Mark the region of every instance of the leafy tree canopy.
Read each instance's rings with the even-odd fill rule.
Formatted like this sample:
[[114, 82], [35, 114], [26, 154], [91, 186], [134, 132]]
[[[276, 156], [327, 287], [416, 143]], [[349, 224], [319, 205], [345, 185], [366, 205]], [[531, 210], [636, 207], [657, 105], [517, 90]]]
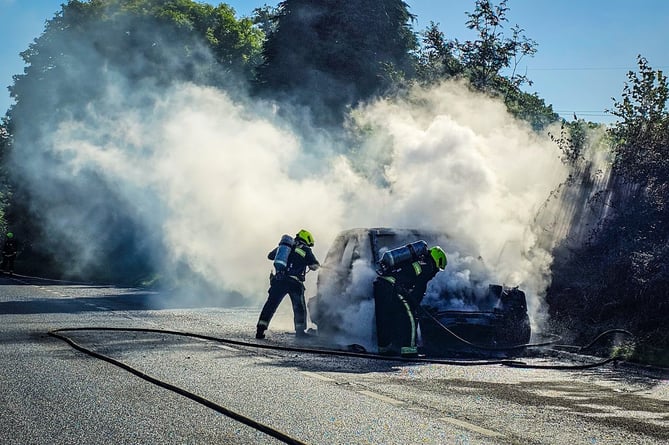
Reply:
[[638, 60], [639, 72], [630, 71], [627, 76], [628, 80], [624, 87], [621, 101], [615, 101], [612, 113], [620, 119], [611, 130], [616, 157], [614, 165], [618, 172], [638, 184], [656, 186], [669, 182], [669, 112], [667, 108], [669, 93], [667, 78], [662, 71], [654, 71], [645, 58], [639, 56]]
[[[95, 78], [95, 71], [105, 72], [112, 68], [132, 80], [151, 78], [163, 83], [182, 80], [214, 84], [222, 82], [222, 77], [227, 73], [247, 75], [260, 60], [260, 53], [264, 35], [248, 18], [237, 20], [231, 7], [224, 4], [215, 7], [190, 0], [92, 0], [88, 1], [70, 0], [55, 17], [47, 21], [44, 33], [31, 44], [21, 55], [28, 67], [24, 74], [15, 76], [10, 92], [18, 104], [37, 97], [46, 99], [55, 86], [48, 83], [71, 84], [70, 97], [93, 94], [96, 86], [77, 77], [83, 70], [88, 78]], [[86, 65], [85, 70], [77, 65]]]
[[[588, 243], [554, 265], [552, 290], [549, 294], [552, 314], [558, 322], [565, 323], [586, 319], [598, 326], [624, 327], [638, 334], [643, 354], [647, 355], [664, 348], [663, 356], [650, 358], [665, 366], [669, 364], [669, 336], [663, 327], [669, 315], [669, 270], [666, 259], [669, 254], [669, 113], [667, 109], [668, 89], [667, 79], [662, 72], [653, 70], [645, 58], [638, 56], [638, 72], [629, 71], [620, 101], [614, 101], [613, 114], [620, 119], [608, 132], [614, 156], [613, 167], [608, 187], [601, 195], [606, 199], [606, 211]], [[578, 330], [587, 331], [583, 325]]]
[[[238, 85], [237, 78], [247, 78], [260, 60], [264, 33], [249, 19], [236, 19], [232, 8], [224, 4], [214, 6], [190, 0], [70, 0], [46, 25], [43, 33], [21, 54], [27, 66], [23, 74], [15, 76], [10, 91], [16, 102], [8, 114], [8, 125], [14, 137], [11, 146], [13, 199], [7, 215], [20, 228], [24, 238], [32, 240], [34, 249], [25, 251], [23, 257], [36, 259], [36, 267], [60, 267], [59, 262], [47, 256], [50, 251], [64, 257], [82, 255], [70, 238], [86, 231], [81, 215], [90, 215], [106, 221], [110, 232], [99, 235], [96, 241], [100, 260], [116, 259], [100, 266], [95, 272], [104, 274], [104, 279], [132, 279], [139, 275], [149, 273], [161, 246], [146, 247], [159, 241], [144, 230], [133, 213], [114, 192], [115, 184], [107, 184], [101, 175], [93, 171], [80, 172], [96, 195], [97, 199], [82, 199], [82, 192], [61, 169], [59, 155], [50, 149], [50, 136], [63, 119], [83, 120], [90, 113], [96, 113], [96, 101], [105, 97], [105, 111], [122, 113], [126, 110], [107, 110], [115, 105], [112, 98], [122, 95], [124, 100], [118, 100], [119, 107], [130, 107], [136, 102], [138, 109], [150, 109], [150, 102], [160, 96], [152, 93], [176, 82], [184, 81], [227, 88]], [[63, 236], [53, 236], [44, 222], [45, 208], [53, 214], [63, 215], [70, 225]], [[31, 183], [24, 178], [40, 170], [40, 181]]]
[[508, 79], [513, 85], [518, 86], [530, 81], [527, 77], [516, 72], [519, 62], [526, 56], [533, 56], [536, 52], [537, 43], [526, 37], [523, 30], [517, 25], [511, 28], [512, 34], [510, 38], [503, 34], [504, 23], [508, 22], [506, 15], [508, 11], [507, 0], [502, 0], [498, 5], [494, 5], [491, 0], [477, 0], [474, 11], [467, 14], [470, 19], [466, 22], [467, 28], [477, 31], [479, 39], [470, 41], [456, 42], [464, 68], [467, 73], [473, 87], [478, 90], [484, 90], [492, 86], [501, 75], [503, 69], [512, 68], [512, 72]]
[[287, 97], [318, 112], [334, 115], [334, 121], [341, 119], [341, 113], [345, 107], [378, 94], [390, 87], [392, 83], [387, 75], [388, 71], [413, 72], [412, 51], [416, 49], [417, 42], [410, 25], [413, 19], [405, 2], [397, 0], [381, 0], [377, 1], [361, 0], [285, 0], [279, 4], [275, 25], [275, 31], [269, 34], [264, 50], [264, 62], [257, 71], [258, 90], [264, 94]]
[[434, 22], [422, 33], [422, 44], [418, 53], [417, 76], [420, 82], [429, 84], [450, 78], [464, 78], [468, 79], [472, 89], [503, 98], [510, 113], [519, 118], [529, 122], [533, 128], [538, 130], [558, 120], [558, 115], [538, 95], [524, 92], [520, 87], [533, 84], [526, 75], [517, 73], [517, 69], [522, 59], [533, 56], [537, 50], [537, 43], [524, 35], [524, 30], [517, 25], [512, 27], [510, 37], [504, 34], [504, 25], [508, 22], [507, 15], [509, 9], [505, 0], [496, 5], [490, 0], [476, 0], [474, 10], [468, 13], [467, 27], [477, 33], [477, 39], [464, 41], [448, 40]]

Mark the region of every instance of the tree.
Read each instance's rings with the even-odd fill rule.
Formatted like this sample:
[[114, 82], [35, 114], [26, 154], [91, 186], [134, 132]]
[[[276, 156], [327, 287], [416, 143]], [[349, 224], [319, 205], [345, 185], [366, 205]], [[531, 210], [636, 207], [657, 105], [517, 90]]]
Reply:
[[[47, 22], [44, 33], [31, 44], [21, 55], [28, 67], [25, 74], [15, 76], [10, 92], [18, 104], [36, 91], [43, 91], [42, 99], [51, 96], [47, 92], [53, 89], [47, 84], [54, 81], [61, 89], [69, 78], [72, 87], [67, 96], [72, 98], [88, 94], [95, 95], [97, 87], [93, 70], [106, 70], [111, 67], [132, 81], [150, 78], [164, 84], [185, 80], [203, 84], [221, 85], [229, 80], [230, 75], [248, 76], [261, 59], [260, 52], [263, 39], [263, 33], [254, 26], [251, 19], [236, 20], [232, 9], [226, 5], [213, 6], [188, 0], [176, 0], [168, 2], [157, 0], [92, 0], [88, 2], [70, 0], [56, 16]], [[73, 79], [74, 72], [68, 68], [82, 61], [82, 57], [89, 57], [86, 79]]]
[[[62, 170], [62, 159], [49, 148], [50, 137], [63, 119], [83, 120], [102, 98], [110, 98], [110, 91], [124, 98], [118, 102], [124, 108], [136, 103], [145, 107], [159, 96], [145, 93], [183, 82], [222, 87], [234, 93], [260, 60], [260, 50], [264, 35], [251, 19], [235, 19], [233, 8], [223, 4], [216, 7], [191, 0], [70, 0], [45, 26], [44, 32], [21, 54], [26, 64], [25, 73], [15, 76], [10, 92], [16, 103], [8, 113], [12, 142], [11, 176], [14, 195], [8, 213], [32, 241], [35, 249], [24, 252], [24, 257], [39, 258], [35, 265], [54, 274], [63, 271], [56, 257], [69, 260], [80, 253], [72, 241], [79, 234], [85, 233], [95, 240], [96, 259], [107, 263], [91, 264], [87, 271], [102, 279], [121, 279], [127, 282], [150, 272], [159, 259], [150, 252], [161, 252], [160, 241], [145, 229], [135, 214], [114, 191], [114, 184], [106, 183], [101, 172], [88, 171], [79, 173], [91, 187], [87, 195]], [[44, 217], [47, 208], [69, 224], [54, 233], [48, 231]], [[81, 215], [106, 221], [108, 231], [90, 235], [92, 224], [87, 225]], [[28, 181], [35, 171], [39, 171], [39, 181]]]
[[[560, 117], [538, 95], [525, 92], [520, 87], [533, 84], [528, 77], [517, 72], [521, 60], [536, 53], [537, 43], [526, 37], [523, 30], [517, 25], [511, 28], [511, 37], [506, 37], [503, 32], [504, 24], [508, 21], [506, 15], [509, 9], [505, 0], [494, 6], [491, 0], [477, 0], [473, 12], [468, 13], [467, 27], [477, 32], [477, 39], [463, 42], [446, 39], [436, 24], [432, 23], [423, 33], [422, 45], [418, 52], [417, 76], [420, 83], [430, 84], [452, 78], [467, 78], [473, 89], [494, 96], [503, 98], [509, 112], [515, 116], [530, 123], [535, 130], [541, 130], [549, 124], [557, 121]], [[510, 74], [505, 74], [505, 70], [510, 70]]]
[[639, 74], [632, 71], [627, 74], [628, 80], [624, 87], [621, 101], [615, 101], [612, 114], [621, 119], [610, 131], [615, 143], [614, 149], [616, 156], [614, 166], [619, 174], [644, 187], [659, 187], [669, 181], [669, 115], [667, 108], [669, 93], [667, 78], [662, 71], [654, 71], [644, 57], [638, 56]]
[[340, 122], [346, 107], [384, 92], [392, 85], [387, 72], [411, 73], [413, 66], [412, 51], [416, 49], [416, 39], [410, 27], [412, 17], [405, 2], [397, 0], [317, 0], [285, 0], [279, 4], [275, 31], [270, 34], [264, 48], [264, 63], [257, 69], [257, 91], [264, 95], [278, 97], [309, 108], [318, 116], [329, 123]]
[[456, 46], [455, 42], [446, 40], [443, 32], [439, 29], [438, 24], [431, 22], [427, 29], [421, 33], [422, 37], [422, 44], [418, 52], [417, 71], [416, 75], [418, 80], [423, 83], [432, 84], [450, 78], [461, 76], [464, 72], [464, 67], [460, 60], [455, 56]]
[[514, 116], [529, 123], [534, 130], [538, 131], [559, 120], [559, 115], [553, 111], [552, 105], [546, 105], [544, 99], [540, 98], [537, 93], [528, 93], [524, 91], [511, 79], [501, 77], [496, 81], [498, 94], [502, 96], [508, 111]]
[[509, 9], [506, 4], [508, 0], [503, 0], [496, 6], [489, 0], [476, 0], [475, 8], [473, 12], [466, 14], [470, 19], [466, 22], [467, 28], [478, 32], [478, 40], [456, 42], [460, 57], [472, 85], [476, 90], [484, 90], [494, 87], [495, 83], [501, 76], [502, 69], [512, 68], [512, 73], [507, 78], [510, 83], [517, 87], [525, 83], [531, 83], [527, 77], [516, 72], [519, 63], [526, 56], [533, 56], [536, 52], [537, 43], [524, 35], [524, 30], [517, 25], [511, 28], [512, 33], [511, 37], [505, 37], [503, 33], [504, 23], [508, 21], [506, 14]]
[[662, 350], [661, 357], [652, 358], [665, 366], [669, 364], [669, 335], [664, 327], [669, 314], [669, 270], [666, 259], [669, 254], [669, 114], [667, 107], [669, 92], [666, 76], [660, 71], [654, 71], [643, 57], [638, 56], [639, 73], [629, 71], [620, 102], [615, 100], [613, 113], [620, 120], [608, 130], [614, 156], [611, 178], [606, 193], [606, 211], [585, 245], [553, 265], [553, 285], [550, 292], [551, 314], [561, 323], [581, 324], [575, 330], [591, 334], [583, 321], [602, 327], [624, 327], [637, 334], [641, 351]]
[[624, 87], [621, 101], [615, 101], [613, 114], [621, 118], [610, 131], [614, 154], [613, 173], [626, 184], [624, 193], [620, 193], [620, 209], [604, 234], [617, 237], [622, 243], [622, 254], [627, 260], [630, 282], [636, 286], [636, 291], [647, 293], [654, 303], [665, 307], [669, 316], [669, 306], [666, 302], [666, 292], [669, 288], [669, 271], [666, 266], [666, 259], [669, 252], [669, 112], [668, 108], [669, 88], [666, 76], [660, 71], [654, 71], [645, 58], [638, 56], [639, 73], [628, 72], [628, 81]]
[[277, 27], [277, 22], [279, 11], [279, 7], [273, 7], [265, 4], [263, 7], [253, 9], [252, 22], [261, 29], [265, 35], [267, 37], [275, 31]]

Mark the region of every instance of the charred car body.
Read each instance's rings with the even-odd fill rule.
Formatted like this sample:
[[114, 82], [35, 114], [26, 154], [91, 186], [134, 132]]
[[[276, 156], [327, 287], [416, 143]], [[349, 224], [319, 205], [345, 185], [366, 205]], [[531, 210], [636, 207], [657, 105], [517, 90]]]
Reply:
[[[524, 292], [516, 288], [508, 288], [501, 285], [478, 282], [470, 274], [471, 270], [484, 269], [481, 258], [453, 256], [449, 252], [449, 265], [431, 281], [418, 314], [423, 351], [432, 355], [459, 353], [478, 353], [515, 347], [529, 342], [531, 331]], [[420, 240], [426, 241], [430, 245], [441, 245], [448, 253], [453, 242], [446, 234], [422, 230], [378, 228], [361, 228], [344, 231], [338, 235], [328, 251], [317, 278], [317, 294], [308, 301], [310, 318], [318, 327], [319, 335], [339, 340], [353, 341], [375, 349], [374, 302], [372, 292], [372, 283], [376, 276], [378, 262], [386, 251]], [[451, 263], [459, 263], [466, 271], [460, 271]]]

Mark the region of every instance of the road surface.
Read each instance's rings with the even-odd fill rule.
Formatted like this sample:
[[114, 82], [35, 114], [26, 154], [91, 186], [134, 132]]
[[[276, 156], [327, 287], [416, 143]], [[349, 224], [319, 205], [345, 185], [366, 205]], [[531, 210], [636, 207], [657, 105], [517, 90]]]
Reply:
[[[226, 308], [190, 303], [169, 294], [133, 289], [65, 283], [18, 276], [0, 278], [0, 407], [0, 444], [271, 444], [287, 442], [251, 426], [255, 422], [300, 444], [669, 444], [669, 381], [666, 373], [642, 370], [623, 364], [580, 370], [527, 369], [496, 365], [464, 366], [390, 361], [307, 353], [300, 349], [322, 346], [318, 339], [296, 342], [289, 329], [271, 326], [265, 342], [253, 339], [259, 308]], [[82, 347], [114, 360], [174, 389], [166, 389], [107, 361], [83, 353], [48, 332], [68, 328], [88, 328], [83, 330], [59, 332]], [[523, 362], [536, 365], [577, 364], [566, 358], [523, 358]], [[297, 350], [262, 349], [233, 342], [293, 347]], [[177, 331], [201, 336], [178, 335], [151, 330]], [[195, 401], [183, 394], [190, 394], [211, 404]], [[235, 421], [236, 414], [249, 422]], [[131, 329], [111, 331], [93, 328]], [[208, 337], [234, 341], [216, 341]]]

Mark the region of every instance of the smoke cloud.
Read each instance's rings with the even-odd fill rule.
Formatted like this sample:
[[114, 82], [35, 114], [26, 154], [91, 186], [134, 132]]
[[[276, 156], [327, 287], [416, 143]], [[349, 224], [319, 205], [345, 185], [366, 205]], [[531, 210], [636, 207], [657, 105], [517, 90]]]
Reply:
[[[165, 276], [177, 277], [184, 266], [212, 288], [221, 291], [219, 304], [261, 304], [265, 300], [271, 263], [265, 257], [284, 233], [294, 235], [301, 227], [310, 230], [316, 238], [315, 254], [322, 260], [338, 232], [352, 227], [392, 227], [440, 230], [448, 233], [450, 242], [444, 245], [450, 264], [430, 285], [427, 302], [444, 286], [456, 294], [471, 286], [495, 283], [521, 287], [526, 292], [533, 320], [536, 324], [542, 315], [542, 293], [549, 282], [550, 253], [542, 238], [542, 227], [534, 227], [534, 217], [553, 189], [567, 176], [556, 146], [544, 135], [540, 135], [509, 115], [500, 101], [469, 92], [465, 85], [453, 81], [428, 89], [416, 88], [401, 98], [380, 100], [352, 110], [348, 130], [358, 135], [356, 147], [341, 146], [346, 137], [321, 133], [311, 128], [299, 128], [281, 118], [276, 104], [229, 94], [222, 90], [182, 82], [162, 87], [149, 83], [129, 85], [118, 72], [104, 77], [104, 93], [77, 113], [54, 116], [38, 147], [16, 152], [13, 162], [37, 198], [40, 213], [53, 236], [73, 244], [74, 263], [101, 262], [99, 242], [111, 236], [126, 236], [107, 218], [95, 218], [99, 206], [118, 206], [148, 237], [146, 245]], [[352, 328], [371, 321], [372, 304], [347, 321]], [[46, 161], [34, 151], [40, 149], [59, 164], [45, 176]], [[315, 294], [315, 273], [308, 274], [306, 298]], [[358, 268], [355, 273], [370, 280], [370, 269]], [[61, 206], [63, 186], [67, 190], [69, 206]], [[73, 216], [64, 210], [87, 209]], [[17, 146], [21, 145], [21, 128], [17, 133]], [[196, 298], [183, 291], [182, 298]]]
[[[560, 160], [559, 150], [546, 136], [534, 133], [524, 124], [511, 117], [501, 102], [469, 92], [465, 85], [452, 82], [428, 90], [416, 88], [407, 99], [378, 102], [357, 111], [358, 124], [374, 129], [366, 153], [377, 153], [384, 165], [382, 175], [386, 182], [383, 186], [364, 185], [364, 193], [354, 195], [349, 212], [352, 225], [410, 227], [441, 230], [448, 234], [452, 244], [443, 246], [449, 257], [448, 269], [433, 280], [426, 302], [444, 287], [453, 291], [473, 282], [481, 283], [481, 294], [489, 282], [519, 287], [526, 291], [533, 321], [538, 321], [542, 308], [542, 294], [549, 283], [550, 249], [555, 241], [553, 234], [544, 232], [544, 227], [535, 225], [535, 217], [551, 193], [567, 176], [566, 168]], [[349, 182], [357, 191], [362, 188], [357, 179]], [[382, 135], [383, 144], [378, 146], [378, 135]], [[364, 165], [379, 165], [368, 161]]]

